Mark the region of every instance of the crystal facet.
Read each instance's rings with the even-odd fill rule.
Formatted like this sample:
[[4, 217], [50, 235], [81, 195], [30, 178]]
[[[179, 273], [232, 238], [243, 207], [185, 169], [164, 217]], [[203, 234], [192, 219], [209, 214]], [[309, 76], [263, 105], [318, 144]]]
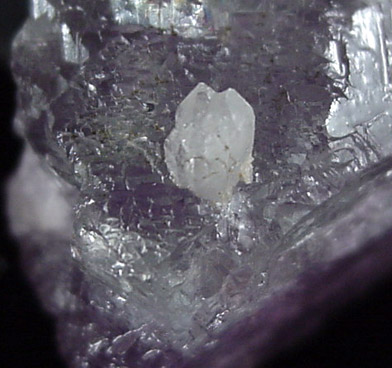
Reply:
[[[310, 309], [320, 311], [312, 321], [320, 319], [328, 303], [318, 309], [317, 301], [335, 295], [326, 275], [325, 289], [314, 286], [307, 298], [301, 296], [301, 275], [317, 268], [320, 279], [343, 258], [365, 251], [365, 243], [387, 230], [391, 219], [392, 126], [390, 120], [392, 32], [390, 0], [347, 1], [311, 0], [291, 1], [219, 0], [31, 0], [31, 16], [14, 41], [12, 66], [19, 91], [15, 127], [27, 144], [19, 172], [9, 184], [9, 210], [11, 227], [22, 243], [26, 267], [47, 309], [57, 317], [60, 348], [71, 366], [154, 368], [193, 367], [251, 367], [266, 351], [283, 326], [309, 326], [294, 323]], [[349, 276], [341, 272], [342, 284]]]
[[227, 202], [231, 197], [233, 188], [241, 178], [247, 184], [252, 183], [252, 155], [255, 125], [255, 116], [251, 107], [235, 90], [229, 89], [221, 93], [217, 93], [203, 83], [199, 83], [180, 105], [176, 113], [176, 126], [165, 141], [165, 160], [174, 181], [179, 187], [191, 189], [198, 197], [218, 202]]

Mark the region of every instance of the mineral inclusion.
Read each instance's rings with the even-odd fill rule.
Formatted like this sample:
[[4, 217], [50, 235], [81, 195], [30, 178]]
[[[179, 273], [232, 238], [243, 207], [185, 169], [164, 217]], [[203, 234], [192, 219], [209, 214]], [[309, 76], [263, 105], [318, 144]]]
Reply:
[[241, 178], [247, 184], [252, 183], [252, 155], [255, 125], [255, 116], [251, 107], [235, 90], [229, 89], [221, 93], [217, 93], [203, 83], [199, 83], [180, 105], [176, 112], [176, 126], [165, 141], [165, 161], [174, 181], [179, 187], [189, 189], [199, 197], [212, 201], [226, 203], [231, 197], [233, 189]]
[[[71, 367], [178, 367], [189, 363], [204, 351], [219, 351], [226, 332], [260, 309], [273, 295], [293, 286], [298, 276], [311, 266], [327, 264], [360, 250], [365, 242], [386, 230], [392, 217], [391, 172], [392, 134], [391, 104], [392, 9], [390, 0], [343, 1], [169, 0], [31, 0], [31, 15], [14, 42], [12, 67], [19, 90], [15, 128], [27, 143], [19, 170], [9, 184], [9, 213], [12, 230], [21, 242], [27, 271], [46, 307], [57, 318], [60, 349]], [[176, 124], [175, 112], [196, 86], [208, 92], [230, 90], [234, 100], [212, 111], [210, 129], [238, 102], [244, 114], [230, 116], [228, 152], [238, 151], [233, 175], [207, 184], [199, 179], [203, 170], [185, 170], [178, 145], [185, 136], [195, 147], [188, 161], [200, 154], [205, 159], [220, 158], [225, 149], [212, 133], [204, 135], [203, 118], [189, 130]], [[203, 362], [208, 367], [230, 367], [222, 353], [217, 363]], [[250, 368], [255, 361], [253, 346], [242, 366]], [[259, 327], [272, 332], [273, 320]], [[225, 206], [215, 206], [215, 197], [227, 202]], [[228, 180], [222, 191], [215, 184]]]

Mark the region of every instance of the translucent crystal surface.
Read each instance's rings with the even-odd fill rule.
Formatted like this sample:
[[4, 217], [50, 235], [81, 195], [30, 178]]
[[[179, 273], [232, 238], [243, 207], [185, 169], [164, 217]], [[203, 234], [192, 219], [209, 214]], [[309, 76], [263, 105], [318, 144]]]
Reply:
[[213, 201], [226, 203], [231, 197], [233, 189], [240, 179], [249, 184], [252, 180], [252, 155], [255, 125], [255, 118], [252, 107], [234, 90], [230, 89], [221, 93], [217, 93], [203, 83], [199, 83], [180, 105], [176, 112], [176, 126], [165, 141], [165, 160], [174, 181], [179, 187], [189, 189], [199, 197]]
[[[19, 89], [15, 125], [27, 146], [22, 164], [10, 186], [10, 216], [14, 233], [20, 238], [29, 257], [30, 274], [48, 309], [57, 316], [62, 351], [73, 367], [177, 367], [196, 356], [201, 349], [219, 347], [220, 335], [259, 308], [278, 291], [289, 287], [306, 268], [329, 263], [361, 249], [364, 241], [383, 231], [390, 217], [371, 215], [390, 203], [387, 189], [391, 179], [388, 157], [391, 153], [390, 90], [392, 39], [390, 0], [340, 2], [320, 0], [228, 1], [32, 0], [30, 17], [14, 42], [13, 70]], [[228, 129], [228, 153], [234, 157], [232, 175], [199, 182], [199, 168], [190, 164], [199, 152], [208, 164], [211, 157], [227, 166], [230, 158], [216, 131], [222, 110], [227, 112]], [[208, 108], [181, 116], [197, 100], [197, 87], [211, 100]], [[193, 123], [198, 113], [210, 115], [201, 119], [201, 130]], [[180, 145], [184, 142], [193, 145], [183, 158]], [[216, 197], [227, 202], [225, 206], [215, 206]]]
[[[327, 121], [328, 133], [334, 137], [341, 137], [355, 132], [357, 128], [364, 127], [368, 128], [377, 141], [383, 137], [390, 141], [386, 132], [390, 132], [392, 121], [390, 117], [391, 111], [391, 74], [389, 66], [390, 60], [390, 47], [392, 27], [392, 20], [388, 13], [390, 4], [386, 2], [373, 2], [370, 6], [356, 10], [352, 17], [352, 28], [340, 30], [336, 24], [333, 28], [334, 38], [331, 42], [331, 55], [334, 61], [332, 69], [334, 74], [341, 74], [341, 77], [346, 78], [344, 89], [345, 97], [341, 97], [335, 100], [331, 107], [331, 113]], [[390, 153], [392, 143], [383, 142], [382, 144]], [[348, 54], [342, 54], [341, 50], [343, 46]], [[347, 60], [341, 59], [346, 56]], [[348, 64], [349, 59], [353, 61]], [[380, 130], [384, 130], [381, 134]]]

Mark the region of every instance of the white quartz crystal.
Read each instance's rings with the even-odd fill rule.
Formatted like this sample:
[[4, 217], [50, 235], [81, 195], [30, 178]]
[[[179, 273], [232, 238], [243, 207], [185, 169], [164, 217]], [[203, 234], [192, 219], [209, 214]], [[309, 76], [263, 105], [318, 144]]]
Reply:
[[176, 112], [176, 122], [175, 127], [166, 139], [164, 146], [166, 163], [175, 184], [180, 187], [189, 189], [198, 197], [215, 202], [228, 202], [231, 198], [233, 189], [240, 180], [248, 183], [252, 182], [252, 153], [254, 141], [255, 125], [255, 115], [251, 106], [238, 92], [230, 88], [223, 92], [218, 93], [204, 83], [199, 83], [181, 103]]

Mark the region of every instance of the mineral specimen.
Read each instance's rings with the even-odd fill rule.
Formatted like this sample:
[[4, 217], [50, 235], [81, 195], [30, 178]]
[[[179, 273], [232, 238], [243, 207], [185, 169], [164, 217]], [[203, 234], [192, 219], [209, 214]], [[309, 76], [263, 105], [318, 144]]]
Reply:
[[249, 184], [252, 182], [252, 154], [255, 125], [255, 117], [251, 106], [234, 90], [230, 89], [219, 94], [215, 92], [203, 83], [199, 83], [180, 105], [176, 113], [176, 125], [174, 129], [165, 141], [165, 160], [174, 181], [180, 187], [192, 190], [197, 196], [213, 201], [226, 203], [231, 197], [233, 188], [240, 179]]
[[[9, 186], [9, 211], [12, 229], [22, 244], [26, 268], [48, 310], [57, 317], [60, 348], [71, 367], [248, 367], [260, 360], [283, 327], [305, 315], [308, 309], [323, 311], [340, 283], [316, 283], [306, 292], [298, 286], [300, 274], [317, 267], [319, 278], [345, 257], [362, 252], [365, 243], [384, 233], [390, 225], [392, 203], [390, 93], [392, 41], [391, 2], [387, 0], [347, 1], [310, 0], [292, 1], [229, 0], [225, 1], [123, 0], [31, 0], [31, 16], [15, 40], [12, 66], [19, 89], [15, 127], [27, 143], [21, 166]], [[355, 278], [335, 271], [355, 289]], [[298, 335], [308, 324], [293, 324], [299, 327], [285, 341]], [[204, 109], [199, 91], [212, 100]], [[226, 206], [215, 206], [215, 201], [226, 201]], [[206, 168], [195, 163], [199, 156]]]

